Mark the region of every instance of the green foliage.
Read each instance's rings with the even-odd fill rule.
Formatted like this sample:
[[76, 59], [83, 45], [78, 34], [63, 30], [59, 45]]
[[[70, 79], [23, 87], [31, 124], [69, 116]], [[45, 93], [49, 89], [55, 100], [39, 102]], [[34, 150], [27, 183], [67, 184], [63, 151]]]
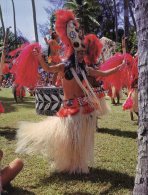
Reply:
[[98, 16], [98, 21], [100, 24], [100, 26], [98, 30], [99, 30], [98, 32], [101, 37], [104, 36], [114, 41], [115, 39], [115, 17], [113, 1], [110, 1], [98, 0], [98, 4], [99, 3], [101, 12], [99, 18]]
[[50, 30], [54, 31], [55, 29], [55, 16], [54, 12], [53, 12], [50, 18]]
[[[136, 44], [138, 44], [137, 41], [137, 36], [135, 31], [134, 30], [130, 30], [130, 33], [128, 39], [128, 46], [127, 44], [128, 51], [126, 51], [132, 55], [136, 54], [138, 45]], [[122, 48], [121, 41], [117, 43], [116, 44], [116, 52], [121, 52], [122, 54]]]
[[[63, 8], [65, 8], [72, 9], [76, 14], [76, 15], [84, 30], [85, 34], [89, 33], [93, 33], [98, 35], [101, 37], [105, 36], [105, 37], [109, 38], [114, 41], [115, 41], [115, 16], [114, 5], [113, 1], [105, 0], [59, 0], [47, 0], [51, 2], [54, 6], [54, 10], [61, 8], [63, 4]], [[123, 1], [116, 1], [117, 14], [118, 26], [120, 25], [120, 28], [118, 30], [118, 42], [121, 42], [121, 39], [123, 35], [123, 30], [124, 30], [122, 26], [124, 26], [123, 16], [124, 10]], [[45, 11], [51, 16], [51, 28], [55, 27], [54, 26], [53, 9], [53, 8], [52, 8], [47, 9], [46, 7]], [[130, 30], [133, 29], [133, 24], [131, 18], [130, 19]], [[134, 4], [132, 0], [129, 1], [133, 11], [134, 5]], [[132, 46], [132, 53], [134, 53], [135, 49], [134, 50]]]
[[137, 52], [138, 45], [136, 32], [133, 30], [130, 31], [129, 40], [129, 45], [128, 43], [129, 50], [132, 55], [136, 54]]
[[[13, 32], [11, 31], [9, 31], [8, 38], [7, 52], [9, 52], [15, 49], [20, 45], [26, 42], [28, 42], [28, 40], [22, 36], [17, 37], [17, 40], [15, 40], [15, 36]], [[4, 45], [3, 44], [3, 35], [2, 26], [0, 29], [0, 46]], [[0, 51], [0, 55], [1, 57], [1, 53]]]
[[98, 28], [100, 25], [98, 21], [98, 17], [100, 16], [100, 7], [97, 0], [85, 0], [81, 1], [81, 3], [75, 0], [71, 0], [67, 2], [64, 5], [65, 8], [72, 9], [75, 13], [77, 17], [78, 18], [81, 25], [84, 30], [85, 33], [98, 33]]
[[116, 44], [116, 52], [118, 52], [122, 53], [122, 44], [118, 42]]
[[[35, 111], [35, 102], [34, 97], [26, 97], [23, 103], [16, 104], [13, 99], [11, 92], [11, 89], [3, 89], [0, 93], [0, 99], [3, 103], [7, 112], [0, 115], [0, 144], [1, 148], [4, 152], [4, 156], [2, 162], [2, 167], [18, 156], [24, 160], [24, 168], [20, 174], [12, 181], [12, 186], [9, 190], [9, 194], [14, 195], [68, 195], [72, 194], [79, 195], [83, 194], [86, 195], [97, 195], [101, 194], [116, 195], [126, 195], [131, 194], [133, 188], [137, 154], [137, 140], [136, 142], [137, 134], [136, 132], [137, 128], [136, 121], [131, 122], [128, 111], [124, 112], [121, 106], [112, 106], [112, 111], [109, 115], [98, 120], [99, 131], [95, 133], [95, 143], [94, 154], [95, 158], [93, 166], [89, 174], [79, 175], [72, 175], [61, 173], [53, 173], [48, 164], [41, 155], [34, 155], [30, 156], [25, 154], [21, 155], [14, 152], [16, 147], [16, 139], [15, 139], [17, 128], [17, 123], [20, 121], [39, 121], [47, 117], [37, 115]], [[106, 100], [110, 105], [110, 99]], [[124, 100], [120, 101], [123, 103]]]

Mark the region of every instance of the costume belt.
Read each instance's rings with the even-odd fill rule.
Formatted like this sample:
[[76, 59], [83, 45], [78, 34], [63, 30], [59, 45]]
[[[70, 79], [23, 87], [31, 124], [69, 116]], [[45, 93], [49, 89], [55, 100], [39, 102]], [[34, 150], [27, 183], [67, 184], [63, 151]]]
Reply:
[[101, 98], [105, 96], [105, 90], [101, 87], [97, 87], [93, 88], [93, 89], [95, 93], [98, 98]]
[[88, 102], [88, 98], [86, 97], [79, 97], [77, 98], [65, 100], [63, 101], [62, 106], [58, 112], [57, 111], [57, 116], [62, 117], [66, 117], [70, 115], [75, 115], [80, 112], [81, 107], [82, 109], [82, 114], [88, 114], [94, 111], [94, 110], [90, 105]]

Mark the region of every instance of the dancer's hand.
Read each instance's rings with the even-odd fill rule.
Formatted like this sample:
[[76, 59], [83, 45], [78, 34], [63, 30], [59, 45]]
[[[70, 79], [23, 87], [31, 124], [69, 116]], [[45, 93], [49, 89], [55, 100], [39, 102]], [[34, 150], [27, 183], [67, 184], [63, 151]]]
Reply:
[[119, 65], [118, 68], [119, 71], [123, 70], [123, 69], [126, 65], [127, 64], [125, 60], [124, 61], [123, 59], [122, 64]]
[[47, 45], [48, 43], [48, 41], [47, 37], [44, 37], [44, 41], [45, 41]]
[[48, 41], [47, 38], [48, 37], [44, 37], [45, 42]]
[[92, 67], [86, 66], [86, 68], [85, 69], [88, 76], [91, 75], [91, 71], [94, 70]]
[[39, 48], [34, 48], [33, 51], [33, 55], [38, 56], [40, 53], [41, 52], [37, 49]]
[[33, 52], [33, 55], [37, 57], [39, 60], [42, 56], [42, 55], [39, 49], [40, 48], [34, 48], [32, 52]]

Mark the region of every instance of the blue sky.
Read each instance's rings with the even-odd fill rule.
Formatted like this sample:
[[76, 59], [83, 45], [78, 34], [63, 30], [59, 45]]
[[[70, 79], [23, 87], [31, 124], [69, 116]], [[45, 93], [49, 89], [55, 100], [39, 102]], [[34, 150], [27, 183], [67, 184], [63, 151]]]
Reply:
[[[16, 16], [16, 23], [17, 29], [18, 29], [23, 33], [23, 37], [24, 36], [31, 41], [35, 40], [34, 33], [33, 18], [32, 11], [32, 7], [31, 0], [14, 0]], [[12, 27], [11, 29], [14, 33], [13, 22], [12, 1], [11, 0], [0, 0], [0, 4], [2, 9], [3, 16], [5, 27], [5, 28], [10, 26]], [[38, 24], [42, 24], [46, 23], [49, 19], [47, 14], [45, 10], [43, 9], [46, 7], [52, 7], [52, 5], [50, 5], [49, 1], [45, 0], [35, 0], [36, 10], [37, 18], [37, 22]], [[41, 37], [41, 35], [39, 31], [38, 30], [39, 37], [39, 41], [42, 45], [44, 42], [43, 37]], [[1, 27], [1, 22], [0, 25]]]

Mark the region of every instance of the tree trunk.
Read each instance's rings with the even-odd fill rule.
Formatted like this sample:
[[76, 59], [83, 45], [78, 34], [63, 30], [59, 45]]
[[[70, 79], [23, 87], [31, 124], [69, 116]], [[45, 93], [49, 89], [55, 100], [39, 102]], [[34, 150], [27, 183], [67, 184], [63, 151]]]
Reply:
[[36, 1], [32, 0], [32, 4], [33, 14], [34, 28], [35, 34], [35, 39], [37, 43], [38, 41], [38, 37], [37, 26], [36, 15], [35, 2]]
[[[128, 10], [129, 0], [124, 0], [124, 36], [128, 38], [129, 35], [129, 11]], [[128, 39], [126, 41], [126, 51], [128, 51]]]
[[3, 34], [3, 40], [5, 36], [5, 28], [4, 24], [2, 10], [0, 5], [0, 17], [2, 26]]
[[138, 140], [138, 160], [136, 172], [135, 184], [133, 192], [133, 195], [148, 195], [148, 10], [147, 12], [148, 4], [148, 0], [136, 0], [135, 12], [136, 12], [137, 31], [138, 39], [138, 48], [139, 62], [138, 66], [139, 70], [139, 75], [138, 84], [139, 92], [138, 96], [139, 100], [138, 105], [139, 103], [139, 119]]
[[118, 42], [118, 27], [117, 14], [116, 4], [116, 0], [113, 0], [114, 4], [114, 8], [115, 18], [115, 32], [116, 38], [116, 42]]
[[14, 1], [12, 0], [13, 12], [13, 16], [14, 24], [14, 28], [15, 42], [15, 46], [17, 46], [17, 36], [16, 25], [16, 21], [15, 12], [15, 8]]
[[135, 30], [137, 30], [136, 25], [136, 23], [133, 11], [130, 3], [129, 4], [129, 8], [130, 14], [132, 18], [133, 24], [134, 24]]

